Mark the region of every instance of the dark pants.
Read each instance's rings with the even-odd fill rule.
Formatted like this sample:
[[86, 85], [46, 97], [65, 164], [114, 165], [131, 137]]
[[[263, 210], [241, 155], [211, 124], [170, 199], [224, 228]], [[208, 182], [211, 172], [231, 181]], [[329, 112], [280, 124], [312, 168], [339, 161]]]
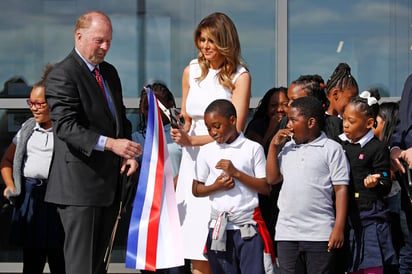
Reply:
[[182, 266], [171, 268], [169, 270], [169, 274], [190, 274], [192, 273], [191, 268], [191, 264], [190, 260], [185, 259], [185, 264]]
[[63, 248], [64, 234], [62, 225], [55, 205], [45, 202], [44, 199], [48, 180], [32, 178], [24, 178], [23, 183], [22, 194], [17, 199], [13, 212], [11, 228], [11, 242], [22, 247], [23, 253], [23, 274], [32, 274], [43, 273], [44, 268], [47, 260], [52, 274], [65, 274], [65, 265], [63, 253]]
[[[334, 259], [334, 252], [328, 252], [327, 249], [328, 242], [296, 241], [277, 241], [277, 252], [281, 274], [300, 274], [301, 269], [306, 269], [306, 273], [311, 274], [333, 273]], [[299, 267], [297, 271], [297, 264], [298, 262], [304, 265]]]
[[141, 270], [139, 271], [143, 274], [157, 273], [164, 274], [192, 274], [190, 260], [186, 260], [185, 258], [185, 263], [183, 266], [168, 268], [170, 269], [161, 269], [154, 271]]
[[117, 214], [118, 210], [117, 206], [103, 207], [62, 206], [58, 208], [65, 233], [64, 252], [66, 264], [66, 274], [78, 274], [82, 273], [93, 274], [103, 274], [108, 272], [105, 269], [104, 257], [106, 249], [109, 244], [110, 238]]
[[65, 274], [65, 266], [63, 252], [62, 248], [23, 248], [23, 274], [42, 274], [46, 263], [46, 258], [49, 264], [50, 274]]
[[409, 235], [404, 239], [404, 243], [400, 250], [399, 259], [399, 273], [402, 274], [412, 273], [412, 230], [409, 230]]
[[261, 235], [257, 234], [249, 240], [243, 240], [239, 230], [230, 230], [226, 231], [227, 235], [226, 246], [226, 251], [216, 251], [210, 250], [211, 242], [211, 236], [213, 229], [210, 228], [207, 243], [207, 251], [208, 261], [212, 271], [215, 274], [229, 274], [252, 273], [254, 274], [265, 273], [263, 262], [264, 244]]

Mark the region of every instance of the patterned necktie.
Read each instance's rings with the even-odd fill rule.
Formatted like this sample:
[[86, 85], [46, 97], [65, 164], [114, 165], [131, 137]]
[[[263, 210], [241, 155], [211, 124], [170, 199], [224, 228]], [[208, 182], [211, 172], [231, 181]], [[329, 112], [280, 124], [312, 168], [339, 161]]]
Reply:
[[107, 102], [107, 100], [106, 95], [103, 84], [101, 75], [98, 68], [96, 66], [94, 70], [96, 80]]

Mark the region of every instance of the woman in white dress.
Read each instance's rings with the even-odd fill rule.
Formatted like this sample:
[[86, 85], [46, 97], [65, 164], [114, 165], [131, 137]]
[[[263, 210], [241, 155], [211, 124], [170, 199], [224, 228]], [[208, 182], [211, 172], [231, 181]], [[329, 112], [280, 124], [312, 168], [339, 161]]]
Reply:
[[193, 60], [184, 70], [182, 78], [182, 115], [185, 121], [184, 127], [177, 129], [172, 129], [171, 134], [174, 141], [183, 146], [183, 152], [176, 192], [179, 212], [183, 233], [185, 258], [192, 260], [193, 273], [211, 273], [204, 251], [208, 230], [208, 222], [210, 215], [210, 206], [208, 198], [195, 198], [192, 193], [192, 185], [195, 162], [200, 146], [213, 141], [209, 134], [204, 122], [204, 111], [211, 102], [217, 99], [224, 99], [231, 100], [235, 106], [237, 113], [237, 129], [242, 132], [245, 126], [248, 113], [251, 90], [251, 80], [249, 72], [240, 60], [240, 45], [236, 27], [228, 16], [222, 13], [213, 13], [203, 19], [197, 27], [194, 33], [194, 42], [199, 51], [198, 58]]

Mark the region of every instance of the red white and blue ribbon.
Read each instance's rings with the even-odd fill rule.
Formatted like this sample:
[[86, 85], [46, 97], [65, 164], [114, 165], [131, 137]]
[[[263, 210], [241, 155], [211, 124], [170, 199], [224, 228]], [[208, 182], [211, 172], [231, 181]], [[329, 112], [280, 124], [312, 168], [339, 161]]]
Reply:
[[154, 271], [157, 269], [167, 268], [184, 265], [182, 238], [173, 181], [173, 177], [167, 145], [160, 112], [156, 98], [151, 90], [147, 88], [148, 104], [148, 117], [146, 135], [139, 179], [130, 222], [127, 246], [126, 263], [126, 268], [140, 269]]

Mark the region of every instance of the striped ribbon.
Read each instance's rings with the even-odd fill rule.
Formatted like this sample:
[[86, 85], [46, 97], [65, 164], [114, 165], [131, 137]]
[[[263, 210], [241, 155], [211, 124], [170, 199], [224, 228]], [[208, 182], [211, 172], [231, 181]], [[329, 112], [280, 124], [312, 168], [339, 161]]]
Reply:
[[182, 238], [174, 188], [172, 170], [160, 113], [156, 98], [151, 90], [147, 87], [148, 105], [149, 105], [147, 127], [142, 161], [136, 194], [129, 227], [126, 258], [126, 268], [141, 269], [153, 271], [160, 269], [184, 265]]

